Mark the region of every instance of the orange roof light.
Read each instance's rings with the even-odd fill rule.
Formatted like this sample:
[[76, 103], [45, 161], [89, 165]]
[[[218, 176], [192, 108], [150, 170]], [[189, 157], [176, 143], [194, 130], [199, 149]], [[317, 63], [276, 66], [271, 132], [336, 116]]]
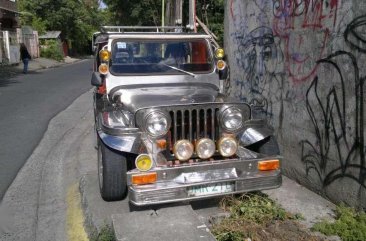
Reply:
[[99, 53], [100, 60], [106, 62], [110, 60], [111, 55], [109, 51], [107, 50], [101, 50]]
[[267, 171], [276, 170], [280, 168], [280, 161], [278, 160], [268, 160], [264, 161], [259, 161], [258, 164], [258, 170], [261, 171]]
[[225, 61], [221, 60], [218, 60], [217, 62], [217, 66], [218, 70], [222, 70], [225, 69], [226, 65]]
[[109, 72], [109, 68], [108, 65], [103, 63], [103, 65], [102, 63], [99, 67], [99, 73], [105, 75]]
[[132, 184], [136, 185], [151, 184], [156, 182], [157, 180], [157, 173], [155, 172], [151, 172], [153, 173], [148, 173], [142, 174], [132, 175]]

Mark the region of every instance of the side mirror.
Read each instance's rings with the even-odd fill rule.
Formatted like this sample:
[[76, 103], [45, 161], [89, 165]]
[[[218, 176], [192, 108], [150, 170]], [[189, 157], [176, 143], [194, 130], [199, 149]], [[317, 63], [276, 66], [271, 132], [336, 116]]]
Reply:
[[93, 72], [91, 80], [91, 85], [98, 87], [102, 86], [103, 82], [103, 79], [101, 77], [99, 72]]

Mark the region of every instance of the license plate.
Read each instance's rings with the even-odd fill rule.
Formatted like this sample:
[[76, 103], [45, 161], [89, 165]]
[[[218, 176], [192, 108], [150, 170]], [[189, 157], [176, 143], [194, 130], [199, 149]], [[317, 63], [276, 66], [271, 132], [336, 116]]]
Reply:
[[232, 182], [225, 182], [223, 183], [218, 183], [202, 185], [191, 187], [188, 188], [188, 195], [192, 197], [211, 195], [217, 194], [230, 192], [234, 191], [234, 183]]

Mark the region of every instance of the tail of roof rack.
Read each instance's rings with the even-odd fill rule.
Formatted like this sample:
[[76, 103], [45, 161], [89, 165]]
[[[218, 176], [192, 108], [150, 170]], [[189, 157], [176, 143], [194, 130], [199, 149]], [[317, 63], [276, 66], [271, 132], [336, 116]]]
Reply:
[[118, 33], [135, 32], [133, 33], [140, 32], [181, 32], [183, 31], [183, 27], [179, 26], [102, 26], [101, 29], [101, 33]]

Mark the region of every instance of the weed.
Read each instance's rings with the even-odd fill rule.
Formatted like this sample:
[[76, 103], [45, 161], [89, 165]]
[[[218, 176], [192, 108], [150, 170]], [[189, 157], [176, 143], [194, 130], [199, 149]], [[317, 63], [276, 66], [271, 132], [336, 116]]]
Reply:
[[274, 200], [269, 199], [267, 195], [260, 193], [249, 193], [238, 197], [238, 198], [232, 197], [234, 196], [224, 198], [221, 202], [221, 207], [226, 211], [230, 211], [232, 218], [242, 218], [246, 220], [261, 224], [275, 220], [298, 219], [299, 215], [293, 215], [287, 212], [273, 201]]
[[53, 59], [58, 61], [62, 61], [64, 58], [61, 48], [61, 43], [55, 40], [46, 40], [44, 44], [41, 48], [41, 57], [43, 57]]
[[295, 221], [304, 218], [299, 214], [292, 214], [287, 212], [266, 195], [261, 193], [249, 193], [237, 197], [233, 196], [226, 197], [221, 201], [220, 205], [222, 209], [230, 213], [229, 217], [216, 224], [213, 225], [212, 232], [218, 241], [234, 241], [251, 240], [255, 241], [274, 240], [296, 240], [317, 241], [322, 239], [313, 236], [305, 232]]
[[106, 224], [101, 228], [100, 233], [96, 235], [92, 235], [91, 241], [115, 241], [116, 239], [114, 234], [113, 229], [110, 225]]
[[326, 235], [338, 235], [344, 241], [353, 241], [366, 240], [366, 213], [362, 211], [358, 213], [354, 208], [348, 207], [344, 205], [339, 205], [336, 209], [335, 213], [336, 217], [334, 222], [330, 222], [325, 220], [318, 223], [313, 226], [312, 231], [318, 231]]

